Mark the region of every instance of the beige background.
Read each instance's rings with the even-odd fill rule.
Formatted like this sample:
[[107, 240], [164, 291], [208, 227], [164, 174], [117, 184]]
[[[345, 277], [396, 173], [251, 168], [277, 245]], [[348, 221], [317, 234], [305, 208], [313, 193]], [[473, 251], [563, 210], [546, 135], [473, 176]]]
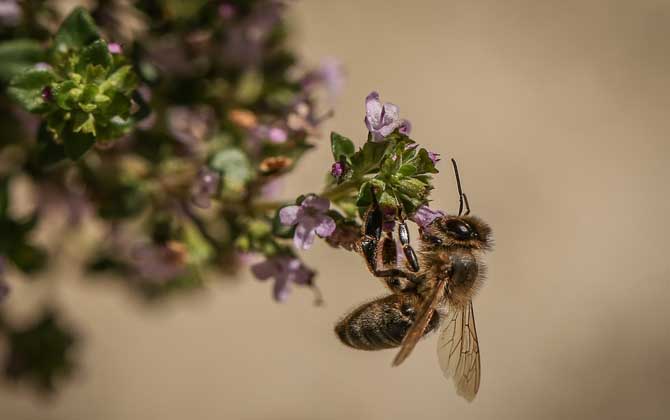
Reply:
[[[458, 158], [473, 210], [492, 224], [497, 245], [489, 259], [490, 277], [475, 303], [483, 360], [483, 379], [479, 395], [471, 405], [456, 396], [452, 384], [443, 379], [435, 355], [435, 336], [423, 341], [402, 368], [390, 369], [391, 352], [363, 353], [340, 346], [332, 332], [333, 322], [356, 303], [384, 292], [355, 255], [332, 251], [321, 243], [303, 257], [322, 272], [319, 279], [327, 301], [326, 308], [313, 308], [310, 292], [297, 289], [285, 306], [272, 303], [269, 288], [246, 275], [238, 284], [211, 284], [207, 293], [174, 301], [161, 308], [145, 308], [120, 288], [105, 289], [65, 275], [54, 294], [88, 338], [83, 349], [83, 373], [56, 398], [47, 402], [23, 390], [0, 387], [0, 418], [12, 420], [253, 419], [465, 419], [662, 418], [670, 406], [669, 249], [669, 196], [670, 70], [670, 4], [666, 1], [439, 1], [302, 1], [295, 10], [300, 33], [297, 43], [310, 61], [329, 54], [343, 59], [350, 77], [335, 117], [325, 126], [363, 140], [363, 99], [372, 88], [401, 107], [401, 115], [413, 121], [415, 139], [434, 150]], [[317, 189], [330, 160], [325, 137], [321, 147], [292, 179], [287, 195]], [[453, 210], [457, 204], [453, 179], [447, 163], [442, 161], [435, 198], [439, 207]], [[31, 294], [14, 282], [22, 308]]]

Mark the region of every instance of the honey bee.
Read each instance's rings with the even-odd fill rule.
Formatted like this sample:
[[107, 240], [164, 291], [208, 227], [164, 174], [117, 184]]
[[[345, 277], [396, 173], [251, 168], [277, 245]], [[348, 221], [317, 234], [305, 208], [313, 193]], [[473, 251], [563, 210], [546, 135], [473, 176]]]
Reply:
[[453, 378], [458, 394], [471, 401], [478, 392], [481, 374], [480, 352], [473, 310], [472, 299], [486, 277], [482, 254], [491, 249], [491, 229], [483, 220], [471, 215], [467, 196], [463, 194], [456, 162], [452, 159], [457, 182], [460, 202], [458, 216], [450, 215], [439, 217], [420, 229], [420, 248], [417, 256], [410, 244], [407, 226], [401, 219], [398, 230], [399, 237], [407, 262], [406, 270], [399, 268], [381, 269], [377, 266], [384, 255], [389, 255], [389, 238], [382, 235], [383, 216], [375, 199], [366, 215], [359, 249], [373, 275], [381, 278], [393, 293], [364, 304], [346, 315], [335, 327], [336, 334], [344, 344], [357, 349], [376, 350], [401, 347], [393, 361], [393, 367], [405, 361], [421, 337], [443, 325], [439, 339], [437, 352], [440, 366], [445, 376]]

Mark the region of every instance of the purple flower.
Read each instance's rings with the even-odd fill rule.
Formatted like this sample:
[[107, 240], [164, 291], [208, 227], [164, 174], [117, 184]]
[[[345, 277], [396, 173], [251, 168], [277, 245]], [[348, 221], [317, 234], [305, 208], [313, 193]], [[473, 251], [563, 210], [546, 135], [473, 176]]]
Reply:
[[186, 268], [187, 251], [184, 245], [175, 241], [170, 241], [165, 244], [145, 244], [136, 246], [132, 252], [132, 262], [140, 277], [153, 282], [162, 283], [169, 281], [184, 273]]
[[442, 217], [446, 215], [443, 211], [439, 210], [432, 210], [426, 205], [421, 205], [416, 211], [410, 218], [414, 222], [421, 227], [425, 227], [432, 223], [436, 219]]
[[45, 86], [47, 87], [44, 87], [41, 93], [41, 95], [42, 99], [46, 102], [49, 102], [53, 100], [53, 94], [52, 90], [50, 86]]
[[408, 135], [411, 129], [411, 125], [409, 121], [399, 117], [399, 108], [395, 105], [391, 103], [382, 103], [379, 99], [379, 94], [373, 90], [366, 98], [366, 111], [365, 124], [369, 131], [372, 135], [373, 141], [380, 141], [397, 129], [403, 134]]
[[319, 68], [309, 72], [302, 78], [301, 83], [305, 91], [310, 91], [320, 85], [324, 87], [328, 95], [328, 99], [332, 102], [340, 95], [344, 87], [345, 81], [345, 75], [342, 64], [337, 58], [330, 57], [323, 59]]
[[196, 181], [191, 188], [191, 199], [194, 205], [204, 209], [209, 208], [211, 204], [211, 198], [218, 193], [220, 182], [220, 174], [207, 167], [203, 167], [199, 170]]
[[332, 165], [331, 170], [331, 175], [336, 178], [339, 178], [344, 175], [344, 174], [346, 170], [346, 165], [342, 162], [336, 162]]
[[10, 26], [16, 26], [20, 23], [22, 15], [21, 7], [16, 0], [0, 0], [0, 24]]
[[294, 243], [297, 248], [302, 249], [306, 249], [310, 248], [314, 241], [316, 234], [323, 238], [330, 236], [336, 228], [336, 223], [327, 213], [330, 206], [329, 200], [315, 195], [310, 195], [303, 200], [301, 205], [286, 206], [280, 210], [279, 215], [281, 223], [288, 226], [293, 225], [297, 225], [294, 237]]
[[109, 53], [114, 54], [122, 54], [122, 46], [118, 43], [109, 43], [108, 45], [108, 49]]
[[233, 5], [224, 2], [219, 5], [218, 9], [218, 13], [219, 17], [225, 20], [226, 20], [230, 19], [234, 17], [236, 13], [236, 9]]
[[428, 155], [429, 157], [433, 163], [434, 164], [435, 164], [441, 160], [440, 155], [439, 153], [431, 152], [429, 150]]
[[290, 287], [291, 283], [308, 286], [312, 284], [312, 280], [315, 273], [310, 269], [303, 265], [301, 261], [294, 257], [286, 255], [278, 255], [270, 258], [262, 262], [252, 265], [251, 269], [252, 273], [260, 280], [266, 280], [272, 277], [275, 279], [273, 290], [274, 299], [280, 302], [285, 301], [290, 291]]
[[278, 144], [286, 142], [288, 136], [286, 130], [280, 127], [276, 126], [259, 125], [253, 129], [254, 136], [261, 140], [268, 140], [273, 143]]

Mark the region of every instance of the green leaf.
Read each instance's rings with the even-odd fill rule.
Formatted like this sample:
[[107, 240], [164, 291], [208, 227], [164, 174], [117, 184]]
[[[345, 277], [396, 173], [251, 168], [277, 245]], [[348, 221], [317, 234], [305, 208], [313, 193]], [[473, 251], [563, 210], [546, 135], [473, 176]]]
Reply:
[[414, 163], [417, 167], [417, 173], [421, 174], [428, 173], [437, 173], [439, 172], [436, 168], [427, 151], [427, 150], [422, 148], [418, 152], [414, 161]]
[[34, 68], [18, 75], [12, 79], [8, 92], [9, 96], [30, 112], [38, 112], [44, 109], [47, 104], [42, 97], [42, 93], [43, 89], [51, 84], [55, 80], [55, 76], [51, 71], [42, 69], [34, 69]]
[[103, 82], [99, 85], [99, 93], [104, 93], [110, 89], [113, 89], [125, 94], [130, 94], [137, 84], [137, 80], [130, 65], [123, 65], [113, 73]]
[[0, 43], [0, 80], [7, 81], [36, 63], [44, 60], [44, 51], [42, 47], [37, 41], [29, 39], [15, 39]]
[[349, 139], [335, 132], [331, 132], [331, 148], [334, 160], [339, 161], [342, 156], [349, 158], [355, 153], [355, 147], [353, 142]]
[[77, 49], [92, 43], [100, 38], [97, 28], [94, 21], [88, 12], [82, 7], [76, 7], [62, 23], [55, 36], [54, 40], [54, 44], [58, 52], [64, 52], [71, 49]]
[[71, 92], [77, 88], [77, 84], [71, 80], [66, 80], [65, 82], [53, 84], [52, 93], [56, 103], [60, 108], [67, 110], [71, 110], [75, 105], [77, 99]]
[[404, 176], [408, 177], [413, 175], [417, 173], [417, 167], [411, 164], [404, 164], [399, 168], [398, 173]]
[[37, 143], [34, 160], [36, 168], [47, 169], [53, 165], [65, 159], [66, 156], [63, 144], [56, 143], [53, 139], [52, 135], [48, 129], [46, 124], [42, 124], [38, 130]]
[[99, 66], [103, 68], [109, 68], [112, 64], [112, 56], [108, 49], [107, 43], [103, 39], [99, 39], [88, 45], [82, 49], [79, 55], [79, 61], [76, 68], [77, 72], [81, 74], [85, 73], [88, 66]]
[[241, 191], [246, 183], [253, 177], [253, 171], [246, 155], [239, 149], [228, 149], [220, 152], [215, 155], [210, 162], [210, 167], [223, 173], [223, 181], [225, 188], [235, 192]]
[[361, 176], [378, 170], [381, 161], [387, 151], [389, 144], [388, 142], [368, 142], [357, 152], [351, 156], [352, 168], [356, 176]]
[[384, 191], [380, 194], [378, 194], [378, 201], [381, 207], [384, 208], [394, 208], [398, 207], [399, 204], [393, 195], [386, 191]]
[[426, 184], [419, 180], [415, 178], [403, 178], [395, 185], [396, 189], [403, 194], [411, 198], [423, 199], [428, 191]]
[[372, 185], [370, 182], [366, 182], [361, 185], [357, 198], [356, 205], [360, 207], [366, 208], [372, 204]]
[[95, 144], [95, 137], [91, 134], [83, 132], [70, 132], [66, 129], [63, 133], [63, 142], [66, 156], [74, 161], [78, 160], [82, 156]]

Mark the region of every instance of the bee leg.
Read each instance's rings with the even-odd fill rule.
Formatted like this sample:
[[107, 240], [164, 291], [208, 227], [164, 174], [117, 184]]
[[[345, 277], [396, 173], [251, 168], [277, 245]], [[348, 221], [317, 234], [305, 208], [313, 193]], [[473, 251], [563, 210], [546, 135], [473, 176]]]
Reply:
[[418, 259], [415, 252], [411, 246], [410, 241], [409, 234], [409, 230], [407, 224], [402, 219], [398, 226], [398, 233], [404, 254], [407, 260], [407, 263], [411, 271], [416, 272], [420, 270]]
[[406, 278], [413, 282], [417, 281], [415, 275], [396, 268], [382, 269], [378, 267], [378, 263], [379, 257], [386, 253], [386, 258], [390, 262], [396, 261], [395, 254], [392, 258], [389, 257], [391, 246], [389, 243], [392, 242], [393, 250], [395, 250], [395, 242], [391, 235], [382, 240], [384, 216], [380, 207], [373, 188], [372, 194], [373, 202], [367, 211], [365, 216], [363, 236], [360, 242], [360, 248], [369, 270], [374, 276], [384, 278], [395, 277]]

